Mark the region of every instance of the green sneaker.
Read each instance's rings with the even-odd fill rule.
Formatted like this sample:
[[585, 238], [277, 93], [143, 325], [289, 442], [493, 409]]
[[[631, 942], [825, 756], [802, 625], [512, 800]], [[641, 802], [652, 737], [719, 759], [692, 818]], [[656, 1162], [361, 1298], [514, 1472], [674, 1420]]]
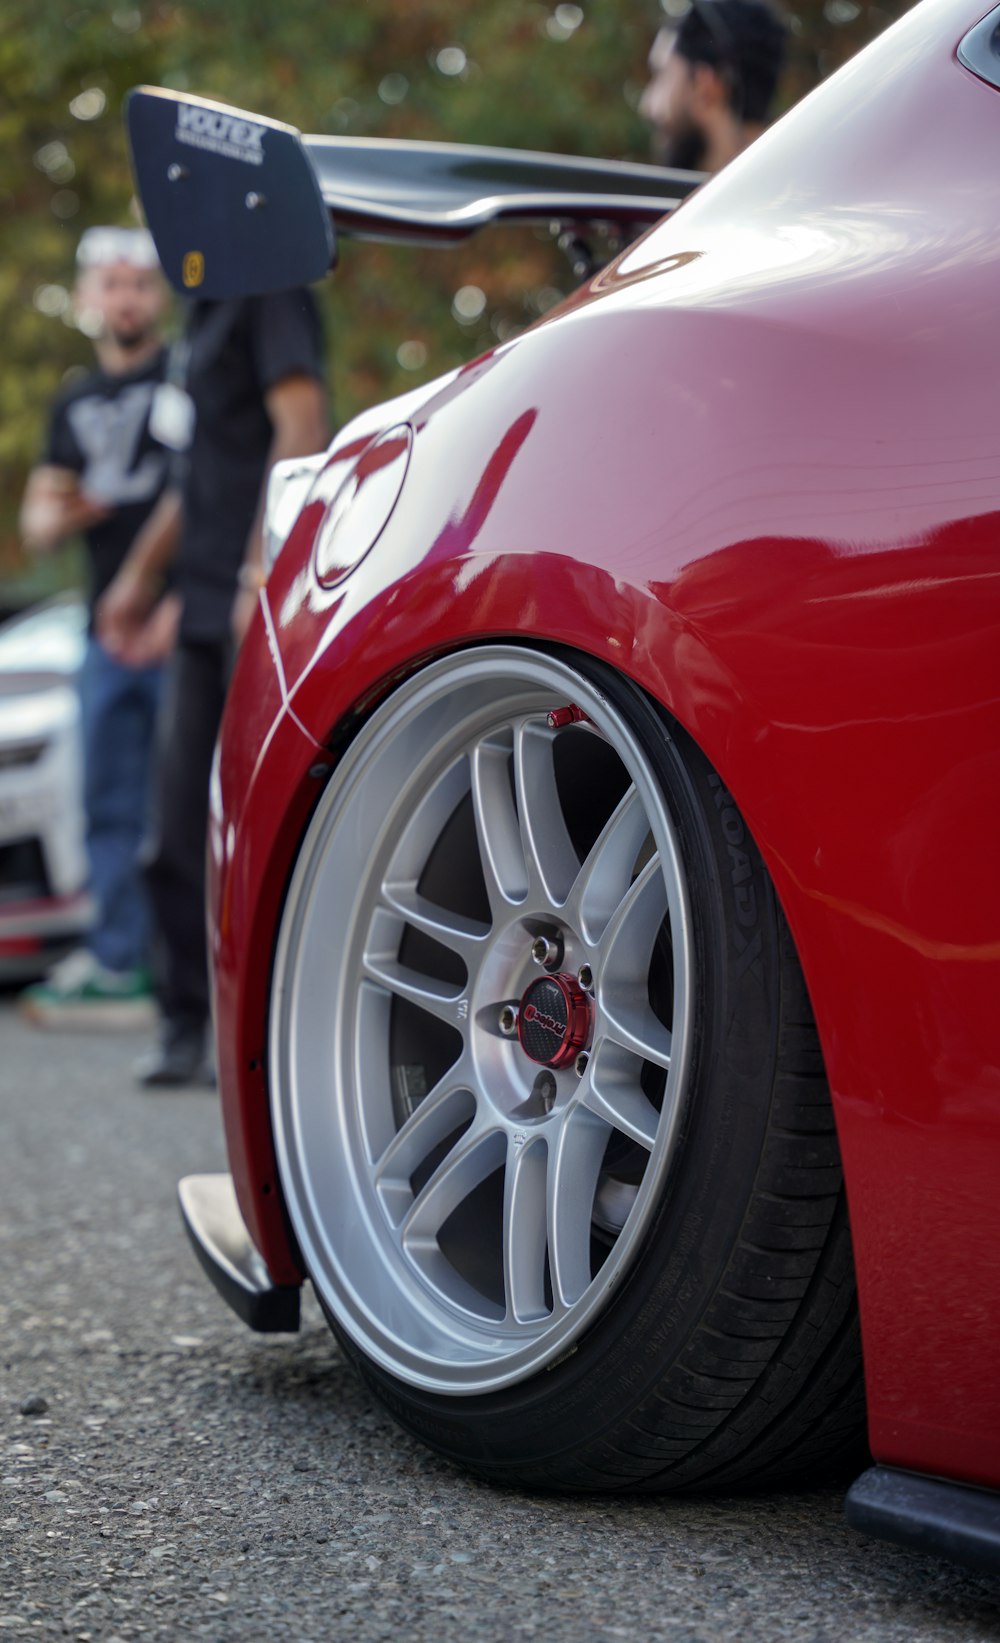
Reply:
[[35, 1025], [52, 1029], [100, 1028], [106, 1030], [146, 1030], [156, 1022], [157, 1014], [149, 973], [144, 969], [116, 972], [104, 968], [88, 950], [80, 950], [72, 953], [56, 965], [45, 981], [27, 988], [18, 999], [19, 1012]]

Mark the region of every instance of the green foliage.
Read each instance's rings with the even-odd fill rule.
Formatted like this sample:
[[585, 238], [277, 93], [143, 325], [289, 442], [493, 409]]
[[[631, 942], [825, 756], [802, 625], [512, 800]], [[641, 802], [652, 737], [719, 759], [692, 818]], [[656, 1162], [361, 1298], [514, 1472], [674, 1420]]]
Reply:
[[[103, 0], [5, 0], [0, 46], [0, 324], [5, 356], [0, 382], [0, 580], [22, 575], [14, 519], [27, 468], [37, 455], [48, 403], [66, 372], [89, 364], [92, 347], [74, 327], [70, 298], [76, 242], [91, 223], [127, 222], [134, 207], [120, 116], [123, 95], [132, 84], [152, 83], [195, 92], [285, 119], [306, 131], [439, 139], [641, 159], [649, 157], [649, 136], [636, 110], [648, 46], [661, 14], [654, 0], [581, 0], [580, 7], [507, 0], [472, 7], [458, 0], [331, 0], [323, 7], [310, 0]], [[532, 318], [570, 285], [568, 270], [548, 240], [528, 230], [503, 230], [455, 250], [424, 250], [348, 244], [323, 294], [330, 344], [330, 375], [339, 419], [472, 356]], [[784, 101], [793, 101], [899, 13], [845, 0], [795, 0], [795, 35]], [[481, 315], [470, 321], [455, 317], [453, 295], [464, 285], [479, 287], [486, 299]]]

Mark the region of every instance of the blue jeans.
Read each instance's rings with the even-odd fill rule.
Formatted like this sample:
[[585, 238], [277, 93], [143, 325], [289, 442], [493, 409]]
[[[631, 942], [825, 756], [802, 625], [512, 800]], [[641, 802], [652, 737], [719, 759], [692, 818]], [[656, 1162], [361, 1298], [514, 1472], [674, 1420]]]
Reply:
[[119, 972], [148, 964], [152, 920], [138, 854], [146, 829], [161, 675], [160, 668], [133, 669], [121, 665], [91, 636], [80, 678], [80, 692], [84, 757], [84, 803], [91, 890], [97, 905], [96, 922], [87, 943], [100, 965]]

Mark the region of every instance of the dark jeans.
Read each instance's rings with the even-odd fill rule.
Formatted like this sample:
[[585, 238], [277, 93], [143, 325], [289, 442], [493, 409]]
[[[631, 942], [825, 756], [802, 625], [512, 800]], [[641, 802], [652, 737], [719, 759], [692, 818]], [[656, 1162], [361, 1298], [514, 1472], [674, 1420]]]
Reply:
[[143, 966], [149, 961], [150, 911], [139, 862], [139, 851], [148, 823], [152, 756], [162, 674], [159, 668], [126, 668], [91, 637], [79, 681], [84, 755], [84, 798], [90, 883], [98, 914], [87, 944], [100, 964], [112, 971], [122, 972]]
[[222, 713], [231, 662], [231, 644], [182, 642], [169, 665], [160, 720], [155, 776], [153, 826], [146, 854], [146, 873], [157, 929], [155, 980], [166, 1033], [204, 1028], [210, 1012], [205, 913], [205, 867], [210, 777], [213, 753]]

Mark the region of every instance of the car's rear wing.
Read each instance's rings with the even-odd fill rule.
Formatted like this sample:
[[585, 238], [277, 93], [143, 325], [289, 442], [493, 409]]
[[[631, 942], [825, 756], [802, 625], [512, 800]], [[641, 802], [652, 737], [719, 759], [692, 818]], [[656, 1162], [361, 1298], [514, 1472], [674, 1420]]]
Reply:
[[671, 210], [704, 179], [699, 173], [522, 151], [422, 142], [303, 136], [293, 127], [221, 104], [154, 88], [139, 88], [127, 100], [127, 125], [137, 186], [160, 259], [171, 282], [182, 292], [215, 298], [284, 289], [320, 278], [336, 260], [336, 234], [434, 244], [458, 241], [495, 221], [550, 221], [571, 232], [599, 222], [633, 233]]

